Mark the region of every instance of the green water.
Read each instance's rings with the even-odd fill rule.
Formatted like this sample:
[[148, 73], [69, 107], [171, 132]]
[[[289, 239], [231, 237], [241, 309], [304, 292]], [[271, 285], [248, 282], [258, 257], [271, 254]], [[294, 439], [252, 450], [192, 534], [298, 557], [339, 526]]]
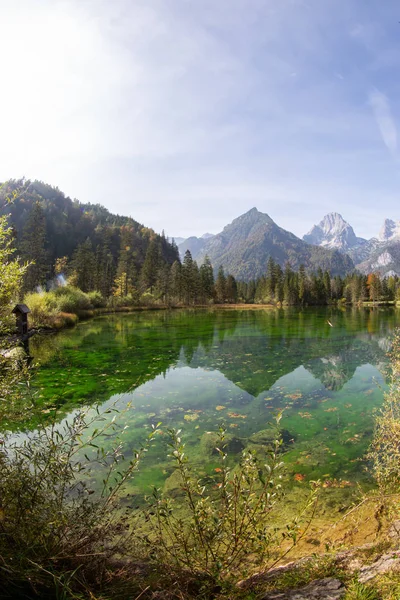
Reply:
[[[33, 385], [36, 395], [34, 417], [24, 426], [33, 428], [39, 419], [66, 418], [79, 406], [99, 403], [101, 410], [116, 404], [120, 410], [132, 403], [122, 417], [128, 427], [124, 434], [124, 449], [128, 458], [150, 430], [151, 425], [160, 421], [167, 427], [174, 426], [182, 429], [189, 453], [201, 474], [212, 474], [218, 464], [212, 452], [212, 433], [223, 422], [230, 435], [230, 449], [234, 459], [247, 444], [262, 451], [263, 434], [276, 413], [284, 408], [282, 422], [289, 479], [295, 483], [320, 478], [329, 486], [349, 487], [367, 477], [363, 457], [372, 435], [374, 410], [381, 404], [385, 385], [385, 372], [391, 335], [400, 322], [400, 313], [393, 309], [330, 309], [282, 310], [188, 310], [135, 313], [100, 317], [53, 336], [32, 338], [31, 349], [35, 366]], [[173, 486], [171, 464], [166, 457], [166, 434], [160, 435], [140, 471], [131, 483], [131, 492], [147, 492], [153, 484]], [[2, 425], [12, 429], [11, 422]]]

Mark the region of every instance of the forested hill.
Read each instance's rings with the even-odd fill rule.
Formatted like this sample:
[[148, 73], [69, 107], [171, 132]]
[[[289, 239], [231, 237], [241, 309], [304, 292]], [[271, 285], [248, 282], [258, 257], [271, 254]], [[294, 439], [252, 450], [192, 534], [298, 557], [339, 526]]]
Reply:
[[24, 288], [29, 289], [44, 284], [58, 273], [74, 271], [78, 279], [77, 284], [83, 289], [99, 289], [105, 296], [109, 296], [118, 276], [128, 277], [125, 287], [137, 285], [141, 276], [144, 284], [151, 288], [153, 272], [164, 264], [169, 266], [180, 257], [175, 244], [129, 217], [114, 215], [101, 205], [85, 204], [67, 197], [57, 188], [38, 181], [10, 180], [0, 189], [0, 214], [10, 215], [9, 220], [15, 231], [17, 253], [23, 260], [36, 261], [29, 271]]

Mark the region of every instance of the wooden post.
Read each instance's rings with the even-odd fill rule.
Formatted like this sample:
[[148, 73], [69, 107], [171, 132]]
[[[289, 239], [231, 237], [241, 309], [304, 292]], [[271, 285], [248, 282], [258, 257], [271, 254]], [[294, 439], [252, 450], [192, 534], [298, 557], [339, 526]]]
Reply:
[[17, 304], [13, 309], [12, 313], [16, 315], [16, 324], [17, 330], [19, 335], [23, 336], [27, 335], [28, 331], [28, 314], [30, 313], [30, 309], [24, 304]]

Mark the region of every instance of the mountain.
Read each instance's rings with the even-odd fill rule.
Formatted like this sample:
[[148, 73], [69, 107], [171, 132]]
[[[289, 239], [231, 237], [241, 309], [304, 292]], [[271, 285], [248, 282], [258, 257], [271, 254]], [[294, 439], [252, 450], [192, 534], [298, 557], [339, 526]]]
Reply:
[[177, 246], [186, 240], [182, 237], [170, 237], [172, 238], [168, 238], [169, 243], [170, 242], [174, 241]]
[[354, 232], [353, 228], [347, 223], [339, 213], [333, 212], [326, 215], [318, 225], [314, 225], [312, 229], [307, 234], [303, 236], [303, 240], [308, 243], [317, 245], [332, 249], [336, 249], [342, 252], [346, 252], [351, 249], [365, 244], [366, 240], [357, 237]]
[[[17, 254], [25, 261], [34, 260], [38, 271], [36, 285], [41, 285], [55, 276], [54, 267], [57, 259], [64, 259], [70, 265], [76, 262], [77, 253], [82, 256], [82, 250], [86, 250], [86, 259], [90, 259], [97, 269], [98, 287], [106, 296], [110, 295], [121, 259], [121, 255], [125, 253], [131, 269], [137, 278], [144, 264], [149, 248], [156, 246], [161, 264], [171, 264], [179, 258], [177, 246], [168, 242], [164, 235], [160, 235], [131, 218], [113, 214], [99, 204], [85, 204], [64, 195], [57, 187], [53, 187], [40, 181], [10, 180], [0, 188], [0, 215], [7, 215], [14, 230]], [[36, 209], [39, 227], [34, 227], [31, 221]], [[15, 198], [11, 204], [5, 200], [15, 194]], [[35, 233], [35, 243], [31, 242]]]
[[175, 240], [178, 246], [180, 257], [183, 259], [186, 251], [189, 250], [191, 253], [193, 258], [196, 258], [197, 255], [201, 253], [202, 250], [205, 246], [208, 240], [209, 240], [215, 236], [209, 233], [205, 233], [200, 237], [192, 236], [186, 239], [178, 238], [182, 240], [179, 243]]
[[378, 241], [375, 237], [367, 243], [364, 253], [353, 256], [353, 260], [357, 263], [356, 268], [361, 272], [365, 274], [373, 272], [378, 273], [382, 276], [400, 275], [400, 239], [394, 239], [387, 242]]
[[382, 227], [378, 235], [378, 240], [382, 242], [386, 242], [391, 241], [397, 239], [400, 243], [400, 221], [394, 221], [390, 219], [385, 219]]
[[295, 270], [303, 263], [308, 270], [315, 270], [319, 268], [330, 271], [332, 275], [345, 273], [354, 269], [354, 265], [351, 259], [337, 251], [311, 245], [305, 242], [291, 233], [281, 228], [267, 215], [254, 208], [236, 219], [219, 233], [209, 240], [195, 257], [199, 264], [207, 254], [216, 270], [222, 264], [225, 270], [239, 279], [248, 280], [265, 274], [268, 258], [271, 257], [283, 267], [288, 261]]
[[207, 243], [206, 239], [199, 238], [195, 236], [191, 236], [179, 244], [178, 243], [178, 248], [180, 256], [183, 259], [186, 251], [189, 250], [194, 258], [198, 255]]
[[326, 248], [336, 249], [342, 253], [346, 253], [352, 260], [359, 271], [365, 274], [373, 272], [379, 272], [381, 276], [400, 275], [400, 221], [385, 219], [382, 227], [377, 237], [367, 240], [356, 236], [352, 227], [344, 220], [340, 214], [334, 212], [326, 215], [319, 224], [314, 226], [303, 238], [304, 241]]

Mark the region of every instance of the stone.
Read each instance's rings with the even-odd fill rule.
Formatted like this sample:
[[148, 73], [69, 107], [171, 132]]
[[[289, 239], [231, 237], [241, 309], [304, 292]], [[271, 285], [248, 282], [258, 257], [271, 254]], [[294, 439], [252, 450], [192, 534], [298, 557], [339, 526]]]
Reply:
[[389, 571], [400, 571], [400, 551], [396, 551], [391, 553], [385, 554], [379, 557], [374, 563], [361, 567], [358, 577], [359, 582], [364, 583], [368, 581], [381, 574], [385, 573]]
[[340, 580], [329, 577], [320, 580], [316, 580], [304, 587], [283, 591], [272, 591], [261, 597], [260, 600], [338, 600], [344, 596], [346, 589]]
[[400, 520], [395, 520], [391, 525], [388, 532], [388, 536], [391, 538], [399, 538], [400, 536]]

